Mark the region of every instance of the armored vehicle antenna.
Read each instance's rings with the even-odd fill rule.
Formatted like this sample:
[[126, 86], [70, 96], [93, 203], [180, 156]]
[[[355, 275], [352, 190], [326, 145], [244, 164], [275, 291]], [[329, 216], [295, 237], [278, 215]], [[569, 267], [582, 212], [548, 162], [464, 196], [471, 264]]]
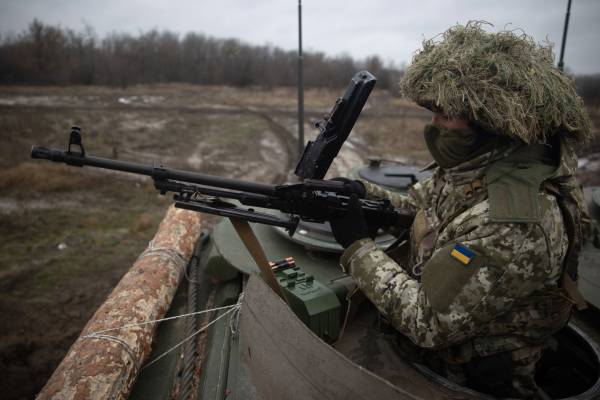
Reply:
[[558, 64], [558, 68], [561, 72], [564, 71], [564, 52], [566, 44], [567, 33], [568, 29], [570, 15], [571, 1], [572, 0], [568, 0], [567, 10], [565, 18], [561, 48], [560, 56]]
[[303, 69], [302, 37], [302, 9], [301, 0], [298, 0], [298, 36], [299, 40], [298, 51], [298, 156], [299, 161], [304, 151], [304, 92]]

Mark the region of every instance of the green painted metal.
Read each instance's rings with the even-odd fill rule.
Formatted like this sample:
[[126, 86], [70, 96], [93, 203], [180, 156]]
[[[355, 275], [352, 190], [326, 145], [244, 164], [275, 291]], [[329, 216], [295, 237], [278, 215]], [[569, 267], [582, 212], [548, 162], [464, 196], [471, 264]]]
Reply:
[[[202, 372], [199, 391], [198, 392], [198, 399], [223, 399], [227, 396], [228, 384], [228, 372], [230, 360], [231, 338], [231, 333], [230, 318], [226, 317], [216, 322], [210, 329], [207, 344], [208, 351], [205, 356], [202, 367]], [[220, 307], [230, 305], [237, 302], [241, 289], [240, 279], [232, 280], [220, 286], [215, 296], [214, 307]], [[228, 310], [222, 310], [211, 316], [211, 320], [218, 317]]]
[[295, 267], [284, 269], [276, 272], [275, 274], [281, 286], [283, 287], [288, 304], [301, 321], [305, 323], [314, 333], [326, 342], [331, 343], [337, 340], [339, 336], [341, 325], [341, 304], [335, 292], [315, 279], [313, 275], [307, 274], [299, 267]]
[[[331, 342], [335, 341], [339, 335], [342, 314], [340, 299], [344, 299], [347, 289], [338, 282], [346, 276], [339, 266], [337, 254], [309, 252], [303, 247], [276, 233], [272, 227], [256, 224], [252, 224], [253, 229], [263, 246], [268, 258], [273, 261], [290, 257], [295, 259], [296, 267], [279, 271], [276, 275], [285, 290], [290, 306], [294, 312], [313, 332], [326, 341]], [[207, 270], [210, 275], [216, 276], [221, 282], [236, 278], [241, 271], [244, 275], [259, 274], [257, 267], [228, 220], [223, 220], [213, 231], [214, 244], [208, 252]]]

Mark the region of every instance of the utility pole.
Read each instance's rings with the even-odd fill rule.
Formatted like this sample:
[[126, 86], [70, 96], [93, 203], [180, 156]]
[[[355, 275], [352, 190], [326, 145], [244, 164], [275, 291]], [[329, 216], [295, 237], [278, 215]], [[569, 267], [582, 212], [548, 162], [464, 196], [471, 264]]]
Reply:
[[558, 64], [558, 68], [561, 72], [564, 71], [564, 54], [566, 43], [567, 34], [570, 16], [571, 0], [568, 0], [567, 10], [566, 14], [562, 40], [560, 56]]
[[302, 158], [304, 147], [304, 92], [303, 69], [302, 37], [302, 9], [301, 0], [298, 0], [298, 30], [299, 34], [298, 55], [298, 159]]

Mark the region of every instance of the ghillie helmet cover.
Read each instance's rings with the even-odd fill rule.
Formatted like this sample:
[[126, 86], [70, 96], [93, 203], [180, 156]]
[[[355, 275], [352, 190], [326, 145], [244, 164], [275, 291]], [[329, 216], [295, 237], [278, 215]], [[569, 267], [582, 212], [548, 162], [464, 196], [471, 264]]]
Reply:
[[465, 25], [456, 25], [437, 37], [423, 42], [423, 49], [417, 52], [400, 83], [402, 95], [431, 110], [441, 111], [449, 117], [467, 118], [494, 133], [518, 138], [527, 143], [544, 141], [560, 131], [579, 143], [591, 138], [591, 122], [580, 97], [576, 94], [574, 82], [555, 67], [551, 44], [538, 44], [529, 36], [519, 31], [486, 32], [482, 26], [488, 23], [473, 20]]

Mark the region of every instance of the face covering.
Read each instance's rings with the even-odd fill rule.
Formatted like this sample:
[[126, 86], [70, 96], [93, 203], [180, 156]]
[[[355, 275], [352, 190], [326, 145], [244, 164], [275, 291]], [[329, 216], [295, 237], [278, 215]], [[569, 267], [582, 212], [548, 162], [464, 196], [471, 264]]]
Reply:
[[490, 140], [489, 135], [480, 133], [471, 128], [445, 128], [435, 124], [428, 124], [425, 128], [424, 135], [427, 146], [434, 159], [441, 168], [451, 168], [469, 160], [492, 149], [497, 144], [495, 140]]

